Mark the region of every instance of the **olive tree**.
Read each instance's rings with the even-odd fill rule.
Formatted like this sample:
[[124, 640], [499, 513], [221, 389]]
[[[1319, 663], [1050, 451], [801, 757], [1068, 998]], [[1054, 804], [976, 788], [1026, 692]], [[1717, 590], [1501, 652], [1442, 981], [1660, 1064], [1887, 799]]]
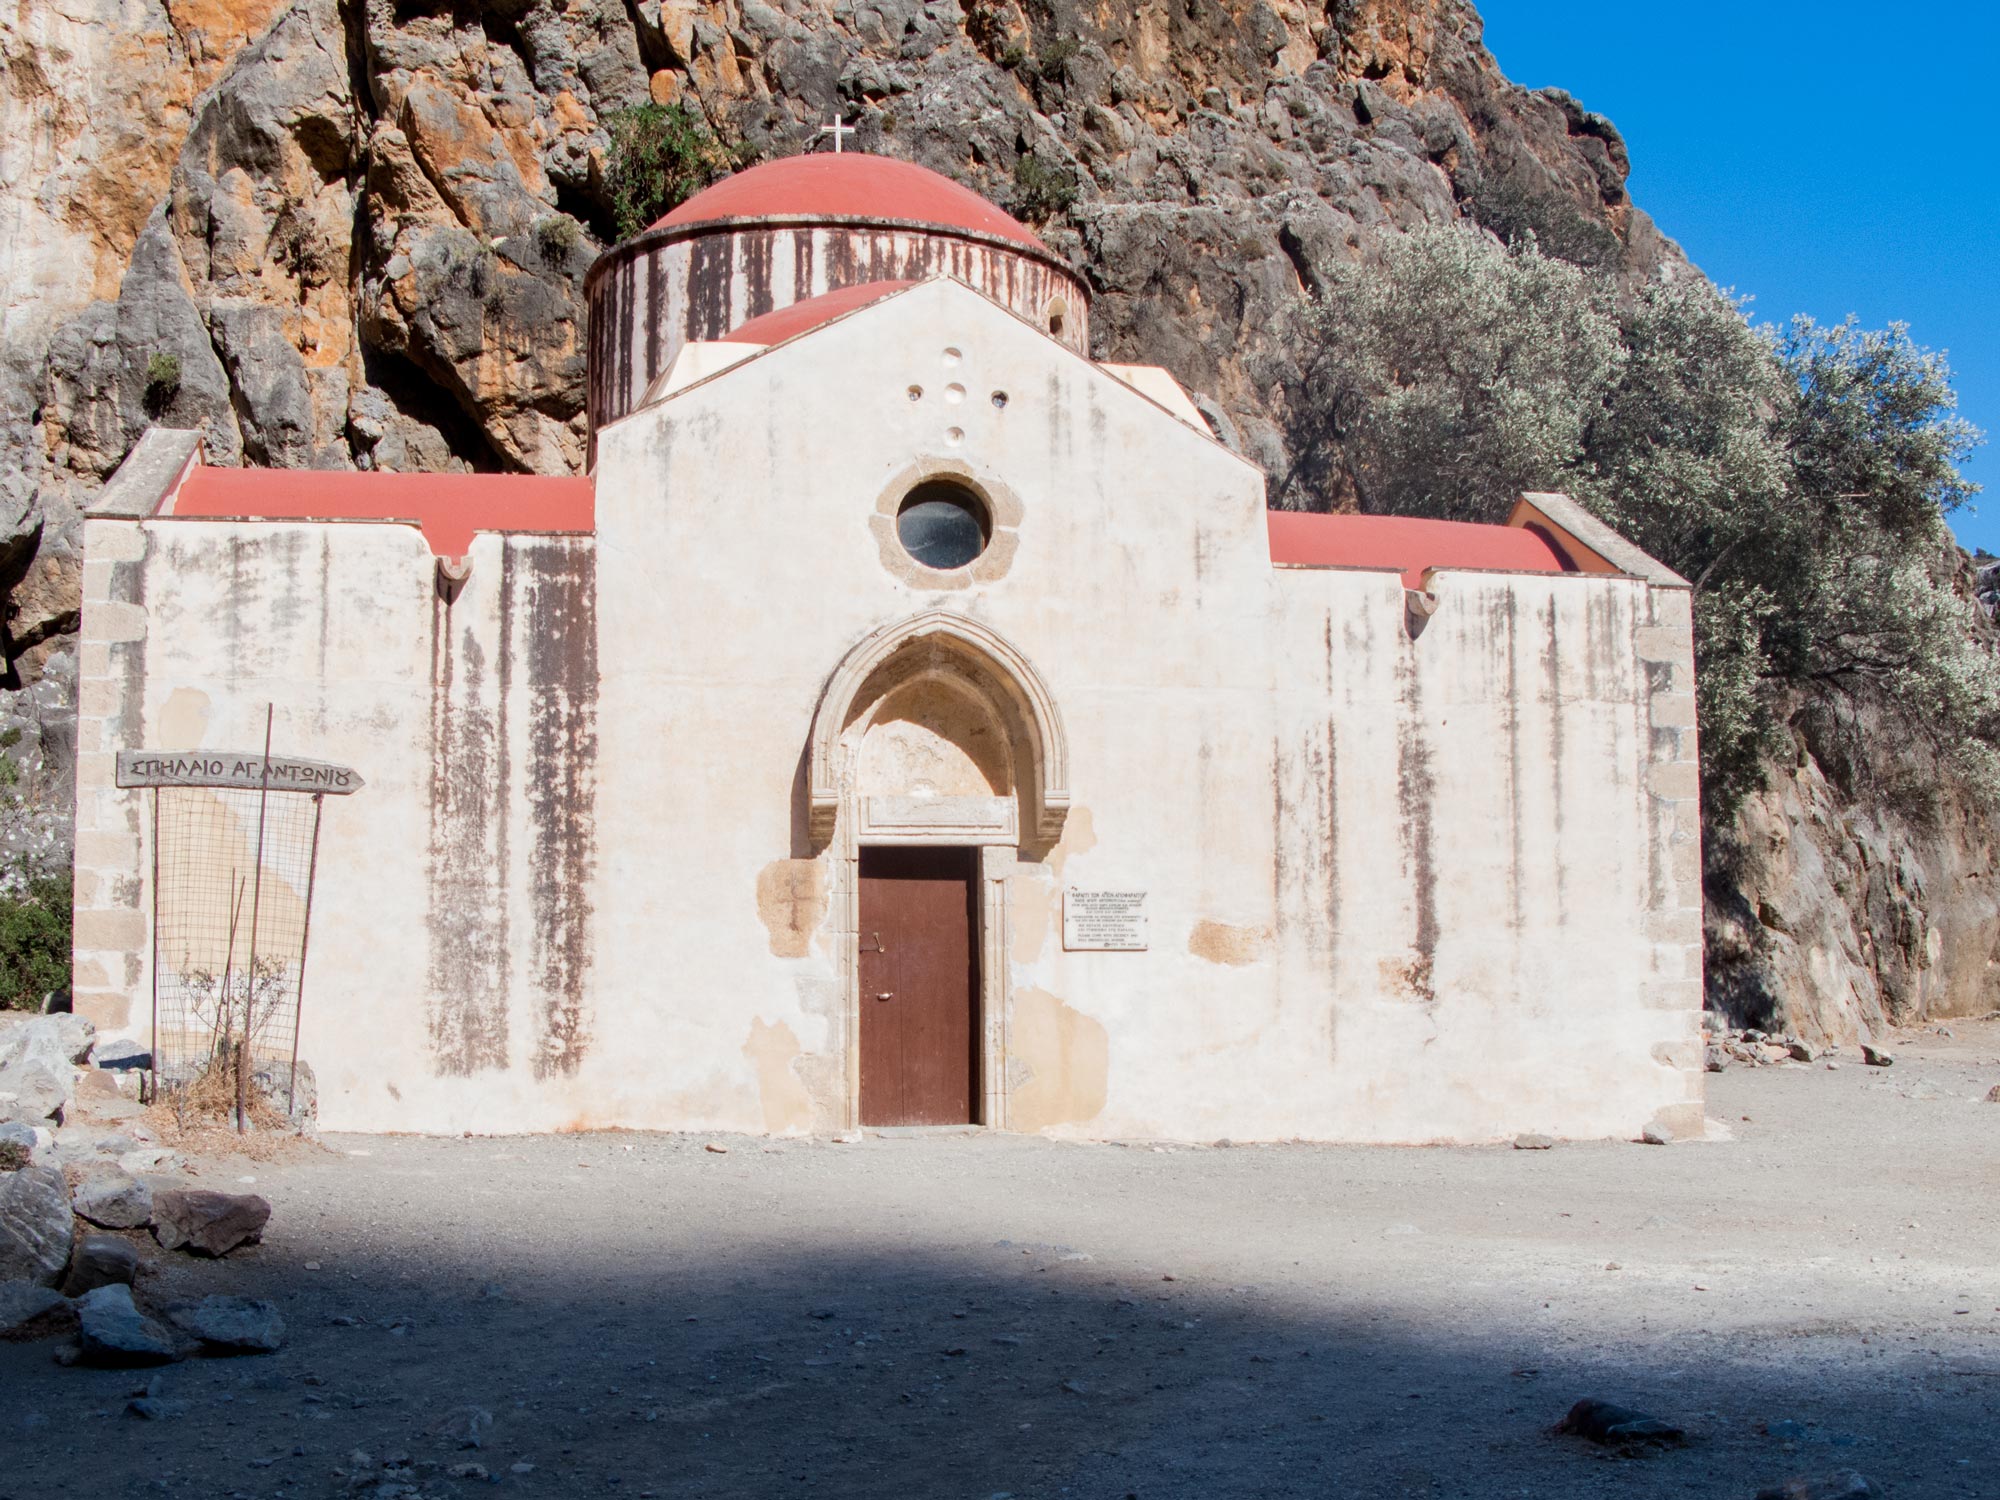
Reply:
[[1711, 816], [1726, 818], [1780, 748], [1785, 716], [1801, 694], [1863, 694], [1896, 710], [1912, 744], [2000, 797], [2000, 669], [1985, 615], [1955, 588], [1957, 556], [1943, 518], [1973, 492], [1956, 468], [1979, 435], [1957, 416], [1945, 360], [1916, 346], [1900, 325], [1879, 333], [1799, 319], [1779, 330], [1753, 330], [1740, 304], [1691, 272], [1620, 298], [1601, 275], [1543, 255], [1530, 236], [1507, 246], [1471, 228], [1429, 228], [1389, 243], [1378, 260], [1337, 272], [1304, 318], [1306, 344], [1292, 418], [1297, 464], [1281, 492], [1281, 504], [1475, 520], [1498, 520], [1523, 489], [1562, 488], [1693, 583], [1705, 794]]

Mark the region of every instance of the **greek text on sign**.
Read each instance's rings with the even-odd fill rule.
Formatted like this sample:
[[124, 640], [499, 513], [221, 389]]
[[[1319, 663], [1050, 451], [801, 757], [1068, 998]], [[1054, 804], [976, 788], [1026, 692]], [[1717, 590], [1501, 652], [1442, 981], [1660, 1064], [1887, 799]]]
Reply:
[[1063, 894], [1063, 939], [1065, 950], [1140, 951], [1148, 949], [1147, 918], [1144, 909], [1146, 891], [1084, 891], [1071, 889]]
[[116, 762], [116, 784], [120, 787], [194, 787], [258, 789], [343, 795], [358, 791], [364, 784], [360, 773], [342, 765], [290, 757], [264, 757], [256, 753], [119, 751]]

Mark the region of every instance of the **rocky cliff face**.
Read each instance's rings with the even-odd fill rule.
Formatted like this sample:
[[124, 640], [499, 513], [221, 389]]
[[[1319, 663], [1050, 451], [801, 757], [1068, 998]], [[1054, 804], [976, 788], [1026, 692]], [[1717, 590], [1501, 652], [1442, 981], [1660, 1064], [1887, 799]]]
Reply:
[[[1626, 151], [1614, 127], [1564, 94], [1511, 85], [1481, 45], [1478, 15], [1459, 0], [781, 0], [0, 0], [0, 329], [0, 582], [10, 587], [5, 646], [12, 683], [66, 679], [77, 605], [77, 508], [152, 421], [204, 428], [212, 460], [283, 466], [571, 471], [583, 462], [583, 275], [611, 232], [605, 169], [610, 112], [649, 99], [693, 104], [725, 138], [764, 156], [805, 150], [834, 111], [858, 125], [860, 148], [914, 159], [1023, 210], [1027, 176], [1072, 175], [1077, 193], [1044, 233], [1092, 282], [1098, 355], [1165, 365], [1196, 393], [1219, 434], [1281, 479], [1288, 465], [1289, 309], [1333, 266], [1418, 223], [1470, 217], [1500, 229], [1534, 226], [1546, 246], [1637, 280], [1681, 259], [1625, 194]], [[1804, 803], [1780, 815], [1788, 829], [1811, 821]]]
[[[1941, 772], [1931, 751], [1871, 701], [1800, 696], [1787, 706], [1793, 754], [1769, 769], [1769, 785], [1747, 800], [1731, 827], [1709, 839], [1705, 885], [1709, 1006], [1735, 1023], [1824, 1043], [1876, 1038], [1889, 1026], [2000, 1010], [2000, 847], [1990, 810]], [[1984, 598], [1986, 575], [1956, 550], [1936, 563], [1965, 599]], [[2000, 650], [2000, 626], [1988, 631], [1988, 647]]]

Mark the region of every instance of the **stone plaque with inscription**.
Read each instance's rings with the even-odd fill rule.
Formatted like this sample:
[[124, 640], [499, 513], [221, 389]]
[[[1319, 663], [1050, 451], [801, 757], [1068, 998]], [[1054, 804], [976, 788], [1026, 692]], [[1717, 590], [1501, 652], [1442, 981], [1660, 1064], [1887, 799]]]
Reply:
[[1063, 940], [1066, 951], [1142, 951], [1148, 949], [1145, 891], [1089, 891], [1070, 889], [1063, 894]]

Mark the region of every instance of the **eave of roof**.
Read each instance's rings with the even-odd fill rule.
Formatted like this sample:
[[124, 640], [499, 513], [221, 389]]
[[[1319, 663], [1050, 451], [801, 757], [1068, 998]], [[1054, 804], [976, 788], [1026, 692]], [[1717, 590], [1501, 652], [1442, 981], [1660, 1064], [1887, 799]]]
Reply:
[[1524, 528], [1411, 518], [1270, 511], [1266, 517], [1273, 564], [1396, 570], [1407, 588], [1421, 588], [1425, 572], [1439, 567], [1534, 573], [1558, 573], [1572, 570], [1544, 538]]
[[883, 280], [857, 284], [821, 294], [752, 318], [730, 330], [720, 342], [747, 344], [774, 345], [798, 336], [847, 313], [919, 284], [916, 280]]
[[511, 474], [419, 474], [195, 466], [167, 500], [160, 514], [177, 518], [397, 522], [418, 525], [434, 553], [441, 556], [463, 556], [478, 531], [588, 534], [594, 531], [594, 481], [588, 477]]

